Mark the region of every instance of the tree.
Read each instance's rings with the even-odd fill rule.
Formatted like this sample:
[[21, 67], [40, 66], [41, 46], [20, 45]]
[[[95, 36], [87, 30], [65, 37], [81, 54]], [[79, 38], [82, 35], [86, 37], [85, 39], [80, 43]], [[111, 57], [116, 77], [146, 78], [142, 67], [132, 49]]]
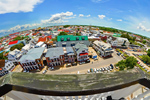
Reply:
[[150, 58], [150, 49], [148, 49], [147, 54]]
[[39, 35], [42, 36], [41, 32]]
[[146, 42], [146, 40], [143, 40], [142, 43], [145, 44]]
[[65, 32], [61, 32], [58, 34], [59, 36], [64, 35], [69, 35]]
[[127, 67], [127, 69], [131, 69], [135, 67], [134, 66], [138, 63], [137, 62], [136, 58], [135, 58], [131, 56], [127, 58], [125, 62], [125, 63]]
[[76, 36], [80, 36], [79, 33], [76, 33]]
[[134, 68], [135, 64], [136, 66], [137, 60], [133, 57], [129, 57], [125, 60], [122, 60], [117, 63], [116, 66], [120, 67], [119, 68], [119, 70], [130, 69]]
[[12, 51], [15, 49], [21, 50], [24, 45], [23, 43], [19, 43], [19, 44], [13, 46], [9, 49]]
[[62, 27], [66, 28], [70, 26], [71, 25], [65, 25]]

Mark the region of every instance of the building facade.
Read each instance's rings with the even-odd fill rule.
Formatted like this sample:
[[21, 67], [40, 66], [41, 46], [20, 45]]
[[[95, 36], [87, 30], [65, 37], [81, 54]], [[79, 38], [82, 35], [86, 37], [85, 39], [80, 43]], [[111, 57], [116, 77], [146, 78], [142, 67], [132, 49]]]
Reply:
[[64, 63], [64, 52], [62, 47], [57, 47], [55, 48], [49, 48], [47, 52], [45, 57], [47, 62], [47, 66], [50, 67], [52, 67], [64, 65], [65, 61]]
[[40, 71], [43, 67], [44, 69], [43, 58], [43, 53], [45, 49], [45, 47], [42, 47], [38, 48], [34, 48], [29, 50], [27, 54], [22, 56], [22, 57], [19, 61], [20, 66], [25, 70], [28, 71], [37, 70], [35, 69], [40, 69]]
[[93, 44], [93, 48], [99, 53], [101, 57], [105, 58], [110, 57], [112, 56], [113, 50], [110, 44], [102, 42], [103, 41], [94, 41]]
[[89, 59], [88, 54], [88, 47], [86, 45], [79, 43], [78, 43], [73, 47], [75, 52], [76, 52], [77, 61], [80, 62], [84, 62]]
[[13, 62], [6, 60], [0, 60], [0, 77], [5, 75], [6, 74], [7, 74], [12, 71], [13, 71], [14, 67], [15, 69], [15, 64], [14, 66]]

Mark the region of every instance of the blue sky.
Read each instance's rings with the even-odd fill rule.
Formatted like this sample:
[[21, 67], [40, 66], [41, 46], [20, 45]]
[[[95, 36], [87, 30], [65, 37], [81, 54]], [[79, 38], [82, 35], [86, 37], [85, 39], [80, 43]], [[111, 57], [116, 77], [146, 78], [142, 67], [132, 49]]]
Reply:
[[149, 14], [150, 6], [150, 1], [148, 0], [0, 0], [0, 36], [17, 31], [34, 28], [41, 26], [53, 25], [78, 24], [94, 25], [112, 27], [116, 28], [121, 29], [139, 34], [150, 37], [150, 12]]

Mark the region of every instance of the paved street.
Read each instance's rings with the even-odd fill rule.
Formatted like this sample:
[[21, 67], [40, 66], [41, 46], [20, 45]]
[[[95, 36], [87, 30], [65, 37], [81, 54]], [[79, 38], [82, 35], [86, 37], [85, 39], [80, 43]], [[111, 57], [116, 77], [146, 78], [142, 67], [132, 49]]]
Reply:
[[78, 72], [79, 71], [83, 73], [83, 74], [87, 72], [88, 69], [93, 68], [100, 68], [108, 66], [111, 64], [114, 64], [123, 59], [121, 58], [123, 57], [116, 55], [116, 51], [115, 53], [114, 51], [113, 56], [112, 58], [104, 59], [100, 58], [98, 61], [94, 61], [92, 65], [92, 62], [90, 63], [85, 64], [76, 66], [74, 66], [67, 68], [62, 68], [58, 70], [53, 71], [49, 71], [45, 74], [74, 74]]

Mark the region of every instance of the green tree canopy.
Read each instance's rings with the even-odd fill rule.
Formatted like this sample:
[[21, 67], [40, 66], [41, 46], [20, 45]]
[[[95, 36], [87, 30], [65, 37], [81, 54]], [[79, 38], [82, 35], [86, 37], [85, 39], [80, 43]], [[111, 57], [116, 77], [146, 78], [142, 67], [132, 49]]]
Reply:
[[148, 49], [147, 54], [150, 58], [150, 49]]
[[137, 60], [133, 57], [129, 57], [125, 60], [122, 60], [117, 63], [116, 66], [120, 67], [119, 68], [119, 70], [130, 69], [135, 68], [133, 67], [137, 64]]
[[146, 40], [143, 40], [142, 43], [145, 44], [146, 42]]
[[70, 26], [71, 25], [65, 25], [62, 27], [66, 28]]
[[65, 32], [61, 32], [60, 31], [59, 36], [62, 35], [69, 35]]
[[19, 44], [13, 46], [9, 49], [12, 51], [15, 49], [21, 50], [24, 45], [23, 43], [19, 43]]

